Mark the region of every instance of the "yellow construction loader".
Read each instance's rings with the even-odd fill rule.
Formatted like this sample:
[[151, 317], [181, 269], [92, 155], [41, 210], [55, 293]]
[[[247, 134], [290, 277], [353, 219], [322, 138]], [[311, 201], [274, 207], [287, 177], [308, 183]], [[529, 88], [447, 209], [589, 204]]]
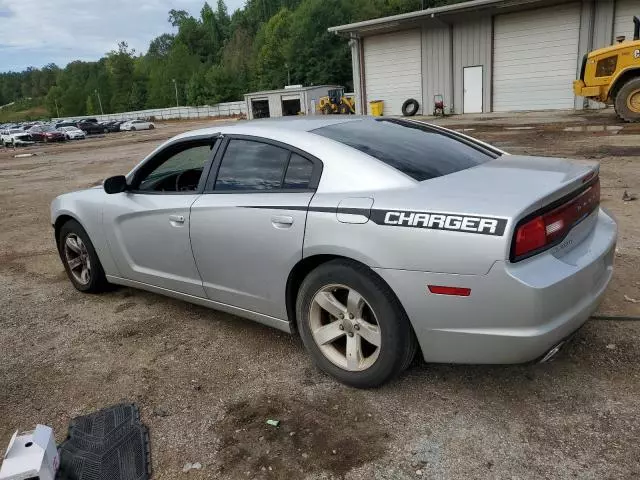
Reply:
[[344, 96], [344, 89], [340, 88], [341, 89], [333, 89], [328, 91], [328, 95], [320, 98], [318, 104], [318, 110], [323, 114], [355, 114], [355, 99]]
[[628, 122], [640, 122], [640, 21], [639, 17], [634, 17], [634, 40], [625, 40], [623, 36], [617, 38], [617, 44], [592, 51], [584, 58], [579, 79], [573, 82], [574, 94], [608, 104], [613, 104], [617, 115], [622, 119]]

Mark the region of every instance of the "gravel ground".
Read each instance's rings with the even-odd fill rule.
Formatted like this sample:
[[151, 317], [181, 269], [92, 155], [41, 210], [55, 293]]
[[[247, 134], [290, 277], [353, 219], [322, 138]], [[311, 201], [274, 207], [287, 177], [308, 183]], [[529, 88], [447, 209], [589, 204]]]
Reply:
[[[12, 152], [0, 152], [0, 353], [0, 449], [16, 428], [27, 429], [39, 422], [53, 426], [61, 442], [70, 418], [122, 401], [136, 401], [150, 430], [154, 478], [402, 479], [421, 478], [640, 478], [640, 404], [640, 322], [590, 320], [567, 348], [550, 364], [517, 366], [470, 366], [428, 365], [418, 360], [400, 379], [374, 391], [359, 391], [338, 384], [312, 367], [298, 339], [237, 317], [125, 287], [100, 296], [78, 294], [67, 280], [55, 250], [49, 215], [49, 202], [60, 193], [92, 185], [111, 175], [126, 172], [164, 138], [204, 123], [188, 122], [161, 125], [153, 132], [122, 133], [61, 145], [50, 145], [24, 150], [42, 155], [15, 159]], [[516, 153], [600, 160], [603, 203], [619, 219], [620, 235], [614, 279], [598, 314], [640, 316], [640, 306], [624, 298], [640, 299], [640, 202], [622, 202], [623, 191], [640, 194], [640, 124], [619, 130], [605, 130], [616, 122], [610, 111], [593, 114], [544, 114], [459, 117], [437, 120]], [[186, 462], [199, 462], [203, 468], [182, 473]], [[267, 418], [281, 420], [278, 428], [264, 424]], [[505, 130], [516, 125], [532, 129]], [[585, 127], [566, 132], [566, 126]]]

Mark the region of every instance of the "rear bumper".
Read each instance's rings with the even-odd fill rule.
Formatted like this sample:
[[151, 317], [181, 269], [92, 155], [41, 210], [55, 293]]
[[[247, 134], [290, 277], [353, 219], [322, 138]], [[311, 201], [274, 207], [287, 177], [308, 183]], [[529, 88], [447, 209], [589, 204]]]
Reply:
[[[514, 264], [502, 261], [496, 262], [486, 275], [458, 275], [383, 269], [376, 270], [389, 284], [403, 304], [418, 338], [425, 360], [430, 362], [506, 364], [532, 361], [540, 358], [554, 346], [580, 328], [597, 308], [612, 276], [617, 227], [612, 218], [600, 209], [594, 216], [595, 227], [587, 237], [564, 255], [556, 249]], [[426, 287], [430, 284], [466, 287], [472, 290], [470, 297], [458, 297], [428, 294]]]

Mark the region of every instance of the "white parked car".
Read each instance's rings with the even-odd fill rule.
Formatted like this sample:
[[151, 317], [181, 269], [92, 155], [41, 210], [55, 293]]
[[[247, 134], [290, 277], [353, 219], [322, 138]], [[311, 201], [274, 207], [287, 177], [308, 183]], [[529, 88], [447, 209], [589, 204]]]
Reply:
[[72, 126], [64, 126], [59, 128], [58, 127], [58, 131], [64, 133], [67, 140], [82, 139], [86, 139], [86, 133], [82, 130], [76, 127]]
[[0, 131], [0, 144], [7, 147], [12, 146], [16, 146], [29, 145], [33, 143], [32, 139], [28, 133], [22, 129], [5, 129]]
[[120, 130], [123, 131], [149, 130], [155, 129], [155, 125], [151, 122], [146, 121], [142, 120], [133, 120], [124, 123], [120, 126]]

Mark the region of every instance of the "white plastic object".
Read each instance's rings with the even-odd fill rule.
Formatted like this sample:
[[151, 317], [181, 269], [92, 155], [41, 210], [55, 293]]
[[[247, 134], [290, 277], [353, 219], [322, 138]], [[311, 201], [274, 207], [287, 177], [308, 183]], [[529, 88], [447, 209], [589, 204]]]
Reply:
[[0, 471], [0, 480], [22, 480], [35, 477], [41, 480], [54, 480], [59, 464], [59, 457], [56, 447], [54, 433], [51, 427], [43, 425], [37, 425], [35, 430], [21, 433], [15, 432], [10, 441]]

